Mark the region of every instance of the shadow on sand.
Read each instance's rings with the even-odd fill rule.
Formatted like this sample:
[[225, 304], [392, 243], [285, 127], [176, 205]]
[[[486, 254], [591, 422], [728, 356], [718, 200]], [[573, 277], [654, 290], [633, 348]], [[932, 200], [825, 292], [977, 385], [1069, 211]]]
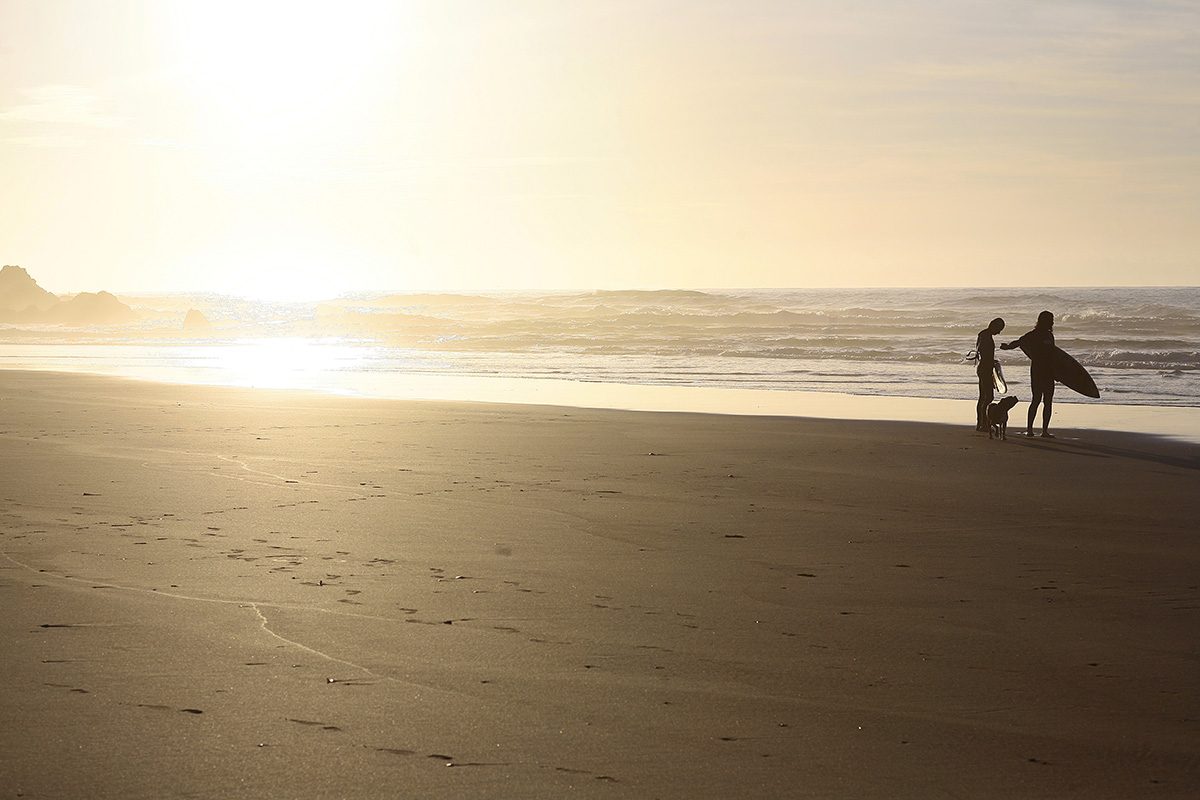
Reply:
[[1085, 440], [1088, 433], [1071, 432], [1052, 439], [1037, 437], [1016, 436], [1009, 439], [1026, 447], [1084, 456], [1107, 458], [1126, 458], [1146, 461], [1183, 469], [1200, 470], [1200, 450], [1197, 446], [1164, 438], [1143, 435], [1135, 438], [1151, 440], [1155, 446], [1151, 448], [1139, 448], [1136, 443], [1126, 446]]

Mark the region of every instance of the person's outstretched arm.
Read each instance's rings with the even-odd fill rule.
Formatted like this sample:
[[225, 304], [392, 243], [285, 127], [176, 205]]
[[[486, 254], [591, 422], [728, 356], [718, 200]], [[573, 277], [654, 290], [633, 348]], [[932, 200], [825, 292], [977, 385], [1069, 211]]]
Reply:
[[1031, 334], [1027, 333], [1017, 340], [1007, 343], [1002, 343], [999, 347], [1003, 350], [1008, 350], [1020, 348], [1024, 340]]

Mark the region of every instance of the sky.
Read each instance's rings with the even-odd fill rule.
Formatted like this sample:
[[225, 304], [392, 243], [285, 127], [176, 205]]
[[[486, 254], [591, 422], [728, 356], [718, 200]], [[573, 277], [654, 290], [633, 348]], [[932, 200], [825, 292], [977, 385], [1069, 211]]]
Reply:
[[1028, 0], [461, 0], [366, 2], [106, 0], [0, 0], [0, 263], [22, 265], [49, 291], [207, 291], [284, 299], [315, 299], [351, 291], [888, 286], [1196, 285], [1200, 280], [1200, 4], [1189, 0]]

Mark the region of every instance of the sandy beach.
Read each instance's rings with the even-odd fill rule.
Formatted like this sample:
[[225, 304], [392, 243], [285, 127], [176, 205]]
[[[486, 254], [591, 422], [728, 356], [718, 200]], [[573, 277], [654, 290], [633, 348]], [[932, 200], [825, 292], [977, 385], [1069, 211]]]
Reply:
[[1191, 443], [1093, 430], [1060, 429], [1060, 438], [991, 440], [967, 426], [594, 410], [546, 406], [371, 400], [302, 393], [157, 384], [82, 375], [5, 371], [0, 374], [0, 588], [3, 605], [0, 790], [3, 797], [490, 798], [734, 798], [1187, 798], [1200, 783], [1200, 531], [1200, 448]]

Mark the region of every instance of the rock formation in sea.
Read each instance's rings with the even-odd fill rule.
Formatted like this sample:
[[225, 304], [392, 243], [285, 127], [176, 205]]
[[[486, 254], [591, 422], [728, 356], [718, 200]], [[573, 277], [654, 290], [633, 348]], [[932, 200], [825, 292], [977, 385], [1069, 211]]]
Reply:
[[72, 325], [110, 325], [130, 323], [139, 320], [139, 314], [109, 292], [82, 293], [63, 299], [41, 288], [23, 267], [7, 265], [0, 269], [0, 322], [13, 323], [56, 323]]
[[139, 317], [133, 309], [108, 292], [101, 291], [96, 293], [80, 293], [52, 307], [45, 312], [45, 321], [72, 324], [97, 324], [102, 325], [121, 324], [136, 321]]
[[4, 310], [24, 312], [31, 307], [39, 311], [43, 311], [58, 303], [60, 298], [39, 286], [23, 267], [12, 265], [4, 265], [0, 271], [0, 309]]
[[187, 311], [183, 323], [184, 330], [209, 330], [212, 326], [210, 322], [203, 313], [196, 309], [192, 308]]

